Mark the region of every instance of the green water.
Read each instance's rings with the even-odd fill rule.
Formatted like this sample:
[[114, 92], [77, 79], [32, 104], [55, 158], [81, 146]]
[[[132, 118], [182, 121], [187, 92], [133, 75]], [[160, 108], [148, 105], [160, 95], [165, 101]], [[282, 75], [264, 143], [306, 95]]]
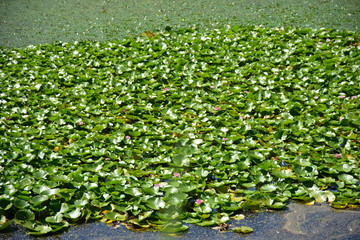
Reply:
[[78, 40], [112, 40], [140, 34], [146, 30], [154, 31], [161, 30], [167, 26], [176, 27], [187, 27], [196, 25], [201, 28], [208, 28], [221, 27], [227, 24], [254, 25], [260, 25], [274, 27], [332, 28], [343, 30], [360, 31], [360, 0], [223, 0], [55, 0], [0, 0], [0, 46], [11, 47], [21, 47], [33, 44], [50, 43], [56, 40], [71, 42]]

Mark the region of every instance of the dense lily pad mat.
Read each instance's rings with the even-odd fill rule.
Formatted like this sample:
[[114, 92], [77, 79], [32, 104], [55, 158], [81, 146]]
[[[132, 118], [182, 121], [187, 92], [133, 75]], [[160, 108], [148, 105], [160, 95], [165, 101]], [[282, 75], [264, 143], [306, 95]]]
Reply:
[[123, 221], [132, 229], [156, 228], [166, 232], [187, 231], [186, 222], [205, 226], [220, 225], [231, 218], [242, 219], [241, 210], [262, 208], [283, 209], [289, 199], [320, 202], [329, 201], [335, 207], [359, 205], [359, 124], [359, 37], [354, 32], [341, 32], [328, 29], [317, 30], [303, 29], [275, 29], [236, 26], [201, 33], [195, 29], [183, 29], [158, 33], [145, 32], [142, 37], [115, 42], [95, 42], [55, 43], [51, 45], [33, 46], [23, 49], [0, 49], [0, 122], [0, 159], [1, 163], [0, 188], [1, 228], [5, 228], [14, 220], [28, 229], [30, 234], [42, 234], [58, 231], [72, 223], [93, 220]]

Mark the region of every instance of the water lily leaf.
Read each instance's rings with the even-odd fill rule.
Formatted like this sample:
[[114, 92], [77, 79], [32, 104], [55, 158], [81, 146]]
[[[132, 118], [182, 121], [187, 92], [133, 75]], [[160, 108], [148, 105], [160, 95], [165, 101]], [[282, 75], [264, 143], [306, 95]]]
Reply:
[[225, 223], [229, 221], [230, 219], [229, 215], [226, 213], [221, 213], [216, 215], [216, 220], [215, 220], [217, 224]]
[[212, 226], [216, 224], [217, 223], [213, 220], [207, 220], [209, 221], [205, 221], [197, 222], [196, 225], [197, 225], [205, 227]]
[[196, 189], [202, 187], [200, 186], [204, 186], [201, 184], [197, 184], [191, 183], [193, 184], [186, 184], [186, 185], [184, 184], [180, 185], [180, 191], [186, 193], [186, 192], [190, 192]]
[[61, 213], [57, 213], [55, 216], [51, 216], [46, 218], [45, 221], [49, 223], [60, 223], [63, 219], [63, 215]]
[[320, 190], [315, 187], [311, 187], [313, 188], [309, 188], [309, 195], [315, 199], [317, 203], [318, 202], [325, 202], [327, 201], [332, 202], [334, 201], [336, 197], [335, 196], [332, 192], [328, 191], [324, 191]]
[[52, 196], [58, 194], [60, 190], [59, 188], [55, 188], [53, 189], [48, 189], [41, 192], [40, 194], [46, 196]]
[[173, 193], [175, 194], [171, 194], [163, 199], [165, 200], [165, 201], [172, 205], [180, 205], [186, 201], [188, 197], [188, 195], [184, 193]]
[[233, 232], [240, 233], [244, 233], [244, 234], [253, 232], [254, 230], [250, 227], [244, 226], [240, 226], [242, 227], [235, 227], [231, 229]]
[[35, 196], [30, 200], [30, 204], [31, 203], [35, 206], [39, 205], [40, 204], [49, 199], [49, 197], [44, 195], [37, 195], [39, 196]]
[[281, 170], [274, 170], [270, 173], [273, 173], [271, 174], [279, 178], [284, 178], [284, 179], [293, 177], [294, 175], [293, 171], [290, 169], [285, 169]]
[[35, 219], [35, 215], [32, 211], [26, 210], [20, 210], [16, 212], [15, 217], [16, 220], [24, 221], [29, 220], [33, 220]]
[[266, 184], [262, 186], [261, 186], [260, 190], [264, 191], [265, 192], [271, 192], [276, 191], [277, 187], [275, 184]]
[[286, 208], [286, 203], [280, 202], [275, 202], [275, 203], [269, 206], [268, 207], [272, 209], [282, 209]]
[[127, 218], [127, 214], [125, 214], [127, 213], [123, 214], [116, 212], [107, 212], [105, 215], [106, 218], [110, 220], [123, 221], [125, 221]]
[[31, 230], [29, 232], [30, 235], [43, 235], [52, 231], [52, 228], [50, 226], [46, 225], [38, 225], [34, 228], [31, 228]]
[[62, 203], [61, 206], [59, 213], [64, 213], [68, 211], [69, 209], [69, 207], [67, 203]]
[[347, 174], [340, 174], [338, 177], [339, 179], [343, 181], [347, 184], [355, 184], [359, 181], [352, 176], [353, 175]]
[[199, 218], [188, 218], [184, 220], [185, 223], [194, 224], [201, 222], [201, 219]]
[[208, 171], [203, 168], [200, 168], [196, 170], [195, 173], [197, 176], [202, 177], [207, 177], [209, 173], [209, 171]]
[[173, 159], [173, 162], [175, 165], [176, 166], [182, 167], [187, 166], [189, 166], [190, 162], [190, 159], [184, 154], [180, 154], [176, 155]]
[[171, 233], [182, 232], [187, 231], [189, 227], [185, 225], [180, 222], [172, 222], [174, 223], [169, 223], [164, 226], [160, 229], [162, 232]]
[[91, 203], [91, 205], [96, 206], [94, 207], [102, 208], [109, 205], [111, 203], [107, 202], [102, 202], [98, 200], [94, 199], [96, 200], [92, 200]]
[[27, 201], [17, 198], [16, 197], [13, 201], [13, 205], [18, 208], [21, 209], [25, 208], [29, 206], [29, 203]]
[[130, 195], [137, 197], [137, 196], [141, 196], [142, 194], [142, 192], [140, 188], [126, 188], [124, 192]]
[[139, 217], [139, 221], [141, 221], [148, 218], [152, 215], [154, 211], [145, 211], [147, 212], [143, 212], [138, 215]]
[[153, 198], [149, 198], [146, 203], [150, 208], [158, 210], [159, 209], [165, 208], [166, 204], [162, 199], [163, 198], [155, 197], [151, 197]]
[[238, 214], [232, 217], [234, 220], [239, 220], [237, 221], [244, 219], [245, 217], [246, 216], [242, 214]]
[[202, 213], [209, 213], [213, 210], [212, 209], [209, 204], [205, 203], [207, 204], [203, 204], [198, 206], [193, 209], [196, 211]]
[[76, 219], [80, 217], [82, 213], [80, 209], [81, 208], [77, 208], [72, 211], [65, 214], [65, 216], [72, 219]]

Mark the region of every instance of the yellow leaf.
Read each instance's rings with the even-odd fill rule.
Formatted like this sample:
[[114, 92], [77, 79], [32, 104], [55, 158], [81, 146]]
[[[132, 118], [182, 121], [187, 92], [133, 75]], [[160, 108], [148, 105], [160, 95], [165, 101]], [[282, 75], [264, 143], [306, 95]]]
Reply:
[[151, 37], [155, 37], [155, 34], [149, 31], [146, 31], [142, 33], [141, 36]]
[[60, 147], [56, 146], [54, 149], [55, 153], [56, 152], [60, 151]]

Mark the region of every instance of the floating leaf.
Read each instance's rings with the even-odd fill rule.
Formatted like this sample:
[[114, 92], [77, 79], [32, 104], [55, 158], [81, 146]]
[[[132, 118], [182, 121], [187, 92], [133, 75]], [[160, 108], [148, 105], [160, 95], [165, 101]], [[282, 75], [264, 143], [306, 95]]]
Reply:
[[117, 212], [107, 212], [105, 215], [106, 218], [110, 220], [123, 221], [125, 221], [127, 218], [127, 214], [121, 214]]
[[77, 208], [72, 211], [67, 213], [66, 213], [65, 217], [66, 216], [72, 219], [76, 219], [80, 217], [81, 216], [81, 212], [80, 208]]
[[170, 233], [181, 232], [187, 231], [189, 227], [185, 225], [180, 222], [176, 222], [172, 223], [169, 223], [167, 224], [163, 227], [161, 229], [162, 232]]
[[32, 211], [28, 210], [21, 210], [17, 211], [15, 215], [15, 219], [21, 221], [25, 221], [30, 220], [30, 221], [35, 219], [35, 215]]
[[157, 197], [151, 197], [153, 198], [149, 198], [146, 203], [150, 208], [158, 210], [159, 209], [165, 208], [166, 204], [161, 198]]
[[243, 233], [245, 234], [250, 233], [254, 231], [251, 227], [243, 226], [239, 227], [231, 228], [233, 229], [231, 230], [237, 233]]
[[234, 220], [241, 220], [245, 218], [245, 215], [241, 214], [238, 214], [232, 217]]

